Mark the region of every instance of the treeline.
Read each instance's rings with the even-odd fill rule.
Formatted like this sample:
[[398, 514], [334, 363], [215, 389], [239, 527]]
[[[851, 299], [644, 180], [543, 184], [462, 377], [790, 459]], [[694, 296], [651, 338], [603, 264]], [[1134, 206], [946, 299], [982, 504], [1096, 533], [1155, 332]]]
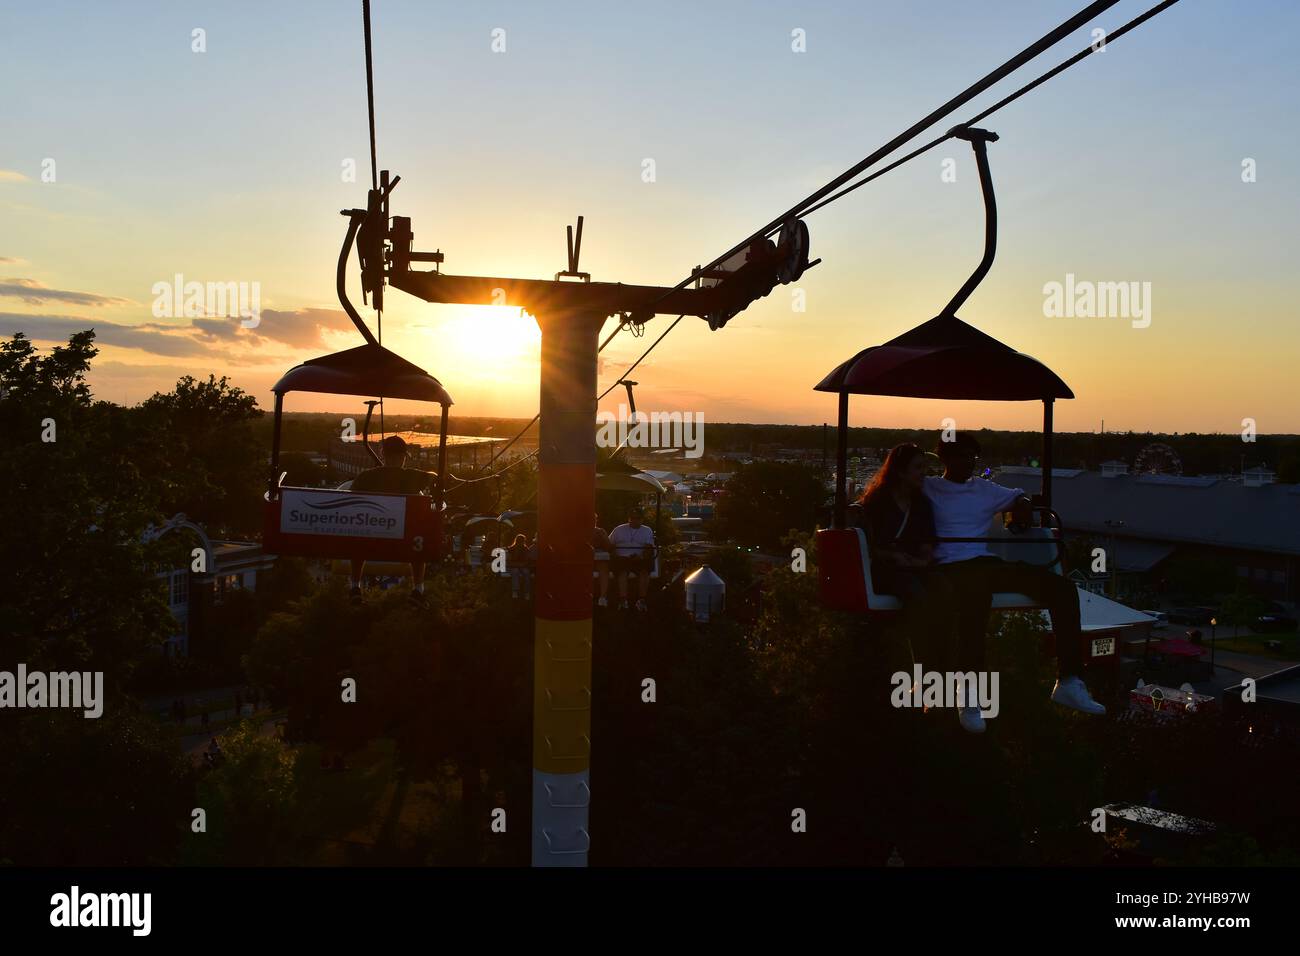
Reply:
[[[1300, 435], [1258, 435], [1254, 442], [1245, 442], [1239, 433], [1220, 434], [1131, 432], [1119, 433], [1062, 432], [1054, 435], [1054, 467], [1097, 470], [1104, 461], [1121, 460], [1133, 468], [1143, 450], [1158, 444], [1171, 449], [1185, 475], [1235, 473], [1261, 464], [1278, 471], [1278, 481], [1300, 483]], [[713, 455], [722, 450], [765, 454], [776, 448], [821, 451], [824, 447], [829, 458], [835, 454], [835, 430], [817, 425], [767, 425], [708, 423], [706, 427], [706, 451]], [[1037, 464], [1042, 454], [1042, 433], [982, 429], [977, 432], [986, 462], [1001, 464]], [[938, 429], [870, 428], [850, 428], [849, 445], [853, 453], [869, 453], [909, 441], [930, 449], [938, 440]]]
[[[1169, 447], [1174, 459], [1159, 453], [1164, 471], [1175, 458], [1184, 475], [1235, 473], [1261, 465], [1276, 470], [1280, 482], [1300, 483], [1300, 435], [1258, 435], [1255, 441], [1246, 443], [1238, 433], [1220, 434], [1136, 432], [1058, 432], [1054, 438], [1055, 467], [1097, 470], [1104, 461], [1119, 460], [1134, 468], [1143, 450], [1157, 444]], [[835, 456], [835, 429], [821, 426], [708, 422], [705, 431], [706, 464], [723, 452], [749, 453], [757, 457], [769, 456], [777, 449], [797, 449]], [[353, 417], [336, 413], [286, 413], [282, 447], [288, 452], [323, 452], [332, 438], [340, 436], [344, 417], [352, 417], [360, 431], [364, 412]], [[984, 429], [977, 431], [986, 461], [998, 464], [1038, 464], [1042, 453], [1041, 433]], [[915, 442], [928, 449], [939, 439], [936, 429], [878, 428], [850, 428], [849, 443], [852, 454], [873, 454], [903, 442]], [[514, 438], [528, 423], [528, 419], [452, 416], [448, 419], [450, 434]], [[385, 431], [423, 430], [436, 433], [439, 417], [432, 415], [385, 415]], [[257, 437], [269, 448], [271, 423], [268, 415], [254, 425]], [[524, 447], [536, 446], [538, 426], [533, 422], [519, 441]], [[372, 421], [372, 433], [379, 433], [379, 417]]]
[[[361, 434], [365, 417], [365, 407], [358, 402], [358, 410], [355, 414], [334, 413], [285, 412], [282, 435], [282, 452], [323, 453], [333, 438], [342, 437], [344, 419], [352, 418], [357, 436]], [[508, 440], [514, 438], [527, 423], [527, 419], [499, 418], [450, 415], [447, 432], [454, 435], [499, 437]], [[440, 427], [440, 413], [435, 412], [424, 415], [385, 415], [382, 421], [384, 433], [415, 430], [436, 434]], [[254, 435], [269, 455], [273, 419], [268, 413], [255, 426]], [[526, 446], [535, 446], [537, 439], [537, 426], [534, 422], [519, 441]], [[378, 438], [381, 428], [381, 419], [377, 408], [371, 423], [371, 435]]]

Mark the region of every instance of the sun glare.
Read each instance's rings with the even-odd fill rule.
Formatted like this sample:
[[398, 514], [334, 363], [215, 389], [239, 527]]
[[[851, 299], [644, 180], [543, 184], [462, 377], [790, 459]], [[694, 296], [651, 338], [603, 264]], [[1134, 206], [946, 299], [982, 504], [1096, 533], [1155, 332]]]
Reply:
[[508, 377], [527, 371], [535, 377], [539, 351], [540, 331], [534, 319], [515, 308], [485, 307], [463, 307], [420, 325], [409, 333], [414, 354], [423, 354], [447, 376], [453, 368], [457, 377]]

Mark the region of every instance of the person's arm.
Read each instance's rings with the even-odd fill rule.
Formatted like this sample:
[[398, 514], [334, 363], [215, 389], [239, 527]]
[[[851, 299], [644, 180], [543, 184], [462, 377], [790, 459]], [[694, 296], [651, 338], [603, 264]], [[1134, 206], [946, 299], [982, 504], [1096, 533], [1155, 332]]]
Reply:
[[996, 513], [1010, 513], [1012, 524], [1026, 527], [1030, 524], [1032, 516], [1032, 503], [1021, 488], [1007, 488], [993, 483], [993, 487], [999, 494], [998, 502], [996, 509]]
[[1017, 525], [1023, 527], [1027, 527], [1031, 524], [1032, 518], [1032, 504], [1030, 499], [1026, 496], [1022, 494], [1013, 504], [1010, 510], [1013, 525]]
[[411, 486], [415, 488], [417, 494], [424, 494], [428, 492], [435, 481], [437, 477], [436, 473], [419, 469], [404, 469], [404, 471], [411, 473]]
[[936, 537], [933, 508], [929, 500], [922, 495], [913, 505], [913, 518], [917, 522], [916, 529], [920, 540], [916, 544], [915, 567], [926, 567], [934, 563], [934, 547], [935, 543], [932, 539]]

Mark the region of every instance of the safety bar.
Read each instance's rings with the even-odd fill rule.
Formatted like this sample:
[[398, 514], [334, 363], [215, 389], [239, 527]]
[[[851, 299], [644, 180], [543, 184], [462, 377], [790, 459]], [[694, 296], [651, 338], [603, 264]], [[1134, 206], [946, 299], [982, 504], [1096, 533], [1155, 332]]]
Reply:
[[[923, 543], [957, 543], [1044, 544], [1041, 539], [1016, 536], [1014, 532], [1012, 537], [1000, 536], [965, 537], [930, 537], [915, 539]], [[1044, 566], [1049, 567], [1059, 565], [1064, 570], [1065, 549], [1064, 544], [1064, 531], [1059, 514], [1048, 506], [1031, 506], [1031, 511], [1040, 513], [1049, 519], [1051, 523], [1037, 526], [1060, 532], [1053, 537], [1059, 551], [1056, 560]]]

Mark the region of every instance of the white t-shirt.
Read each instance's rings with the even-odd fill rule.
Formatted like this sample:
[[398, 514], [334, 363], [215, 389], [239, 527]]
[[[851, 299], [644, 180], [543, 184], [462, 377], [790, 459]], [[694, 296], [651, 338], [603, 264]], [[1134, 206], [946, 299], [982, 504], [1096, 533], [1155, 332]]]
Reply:
[[614, 528], [609, 535], [609, 539], [617, 555], [627, 557], [642, 557], [644, 547], [654, 545], [654, 532], [649, 526], [643, 524], [638, 528], [634, 528], [629, 524], [625, 523]]
[[[936, 537], [988, 537], [993, 516], [1006, 510], [1025, 492], [1018, 488], [1008, 488], [982, 478], [972, 478], [962, 483], [954, 482], [942, 477], [928, 476], [925, 480], [923, 490], [933, 509]], [[935, 545], [935, 560], [942, 565], [990, 554], [985, 542], [941, 542]]]

